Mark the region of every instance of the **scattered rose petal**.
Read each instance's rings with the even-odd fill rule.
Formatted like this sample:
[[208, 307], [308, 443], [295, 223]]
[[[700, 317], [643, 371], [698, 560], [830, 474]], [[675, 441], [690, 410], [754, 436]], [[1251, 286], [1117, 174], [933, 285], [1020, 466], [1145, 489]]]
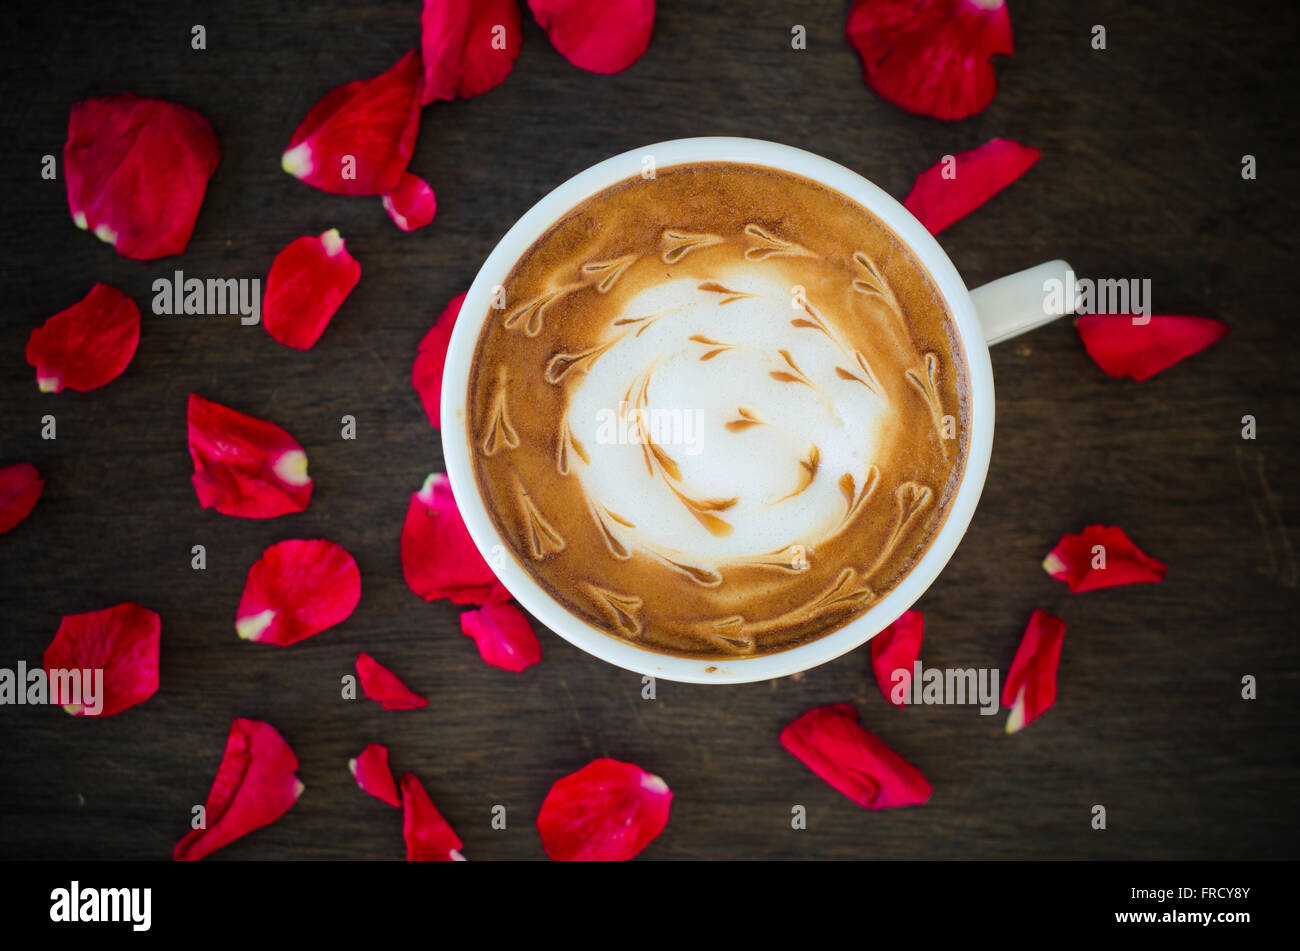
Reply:
[[424, 71], [423, 102], [475, 97], [501, 84], [511, 71], [520, 51], [522, 36], [520, 11], [516, 0], [424, 0], [421, 22]]
[[64, 152], [64, 174], [70, 211], [76, 226], [91, 231], [129, 259], [148, 260], [183, 253], [191, 237], [208, 182], [220, 161], [221, 150], [210, 123], [195, 111], [169, 102], [125, 94], [82, 101], [72, 106]]
[[955, 161], [949, 162], [947, 157], [918, 176], [911, 191], [904, 201], [904, 205], [932, 234], [936, 234], [972, 212], [1019, 178], [1040, 159], [1040, 150], [1006, 139], [993, 139], [988, 143], [953, 157]]
[[436, 429], [440, 429], [441, 395], [444, 370], [450, 338], [466, 294], [462, 293], [449, 302], [435, 323], [420, 341], [412, 373], [412, 383], [421, 400], [430, 423]]
[[1130, 377], [1139, 382], [1147, 379], [1224, 338], [1229, 332], [1228, 324], [1209, 318], [1180, 315], [1122, 315], [1092, 314], [1076, 318], [1076, 325], [1088, 354], [1111, 377]]
[[361, 576], [354, 559], [343, 547], [327, 540], [290, 539], [270, 546], [249, 570], [237, 615], [235, 626], [239, 637], [256, 642], [287, 646], [314, 635], [346, 620], [358, 604], [361, 596]]
[[632, 859], [662, 832], [668, 821], [673, 794], [664, 780], [633, 764], [609, 758], [599, 758], [579, 770], [556, 781], [549, 791], [538, 814], [537, 826], [547, 856], [556, 861], [626, 861]]
[[[55, 637], [44, 653], [43, 665], [49, 678], [51, 700], [75, 716], [112, 716], [151, 697], [159, 687], [159, 653], [161, 624], [159, 615], [135, 603], [127, 602], [111, 608], [63, 617]], [[102, 671], [102, 683], [96, 691], [101, 695], [92, 697], [89, 693], [96, 690], [79, 674], [76, 689], [53, 671]]]
[[349, 253], [337, 229], [332, 229], [316, 237], [304, 236], [293, 241], [276, 256], [268, 276], [262, 314], [264, 326], [274, 339], [287, 346], [301, 350], [308, 350], [318, 341], [338, 309], [361, 277], [361, 266]]
[[[871, 641], [871, 662], [879, 687], [887, 699], [896, 706], [904, 706], [910, 701], [912, 680], [915, 662], [919, 659], [923, 636], [923, 616], [921, 611], [909, 610], [878, 634]], [[903, 671], [907, 676], [899, 678], [897, 671]]]
[[850, 10], [846, 30], [848, 40], [862, 58], [865, 81], [879, 96], [911, 112], [946, 120], [962, 119], [986, 110], [997, 90], [997, 78], [990, 59], [996, 54], [1013, 55], [1012, 31], [1005, 0], [855, 0]]
[[300, 444], [282, 428], [268, 421], [246, 415], [191, 393], [188, 404], [188, 444], [194, 467], [192, 482], [201, 505], [228, 515], [251, 518], [268, 518], [304, 510], [310, 500], [313, 484], [307, 473], [307, 457]]
[[626, 69], [639, 59], [648, 47], [654, 27], [655, 0], [527, 0], [536, 21], [546, 31], [555, 49], [573, 65], [597, 74], [614, 74]]
[[224, 754], [205, 806], [205, 828], [193, 829], [178, 842], [173, 853], [174, 860], [199, 860], [241, 837], [278, 819], [290, 808], [305, 789], [296, 774], [299, 765], [296, 756], [280, 734], [269, 724], [261, 721], [238, 718], [233, 721]]
[[428, 706], [428, 699], [409, 689], [392, 671], [382, 665], [367, 653], [363, 652], [358, 655], [356, 666], [363, 692], [367, 698], [381, 703], [385, 710], [402, 710], [421, 709]]
[[32, 331], [26, 347], [26, 361], [36, 369], [37, 384], [42, 392], [57, 393], [66, 387], [83, 392], [105, 385], [118, 377], [130, 362], [138, 345], [140, 329], [140, 314], [137, 305], [118, 289], [99, 282], [81, 301], [51, 317], [40, 327]]
[[389, 766], [389, 753], [387, 747], [379, 744], [368, 744], [359, 757], [349, 760], [349, 769], [363, 791], [394, 807], [401, 808], [402, 804], [393, 775]]
[[860, 725], [858, 711], [851, 705], [840, 703], [814, 708], [787, 725], [780, 735], [781, 745], [835, 789], [866, 809], [881, 809], [923, 804], [930, 798], [933, 788], [921, 772]]
[[1011, 708], [1006, 725], [1007, 734], [1018, 732], [1042, 714], [1055, 702], [1057, 690], [1056, 679], [1062, 645], [1066, 629], [1064, 621], [1040, 610], [1035, 610], [1026, 629], [1005, 682], [1001, 700], [1002, 706]]
[[512, 604], [506, 603], [486, 604], [480, 609], [463, 612], [460, 617], [461, 632], [476, 642], [482, 659], [488, 664], [513, 672], [520, 672], [541, 660], [540, 644], [525, 614]]
[[418, 128], [421, 102], [422, 68], [419, 52], [412, 50], [387, 71], [374, 79], [355, 81], [334, 89], [316, 103], [294, 133], [282, 159], [282, 169], [306, 183], [329, 193], [349, 195], [381, 195], [395, 188], [406, 169], [414, 149]]
[[43, 492], [45, 484], [35, 467], [28, 463], [20, 463], [0, 468], [0, 535], [8, 532], [28, 516]]
[[1081, 534], [1064, 536], [1043, 562], [1043, 569], [1054, 578], [1066, 582], [1074, 594], [1108, 587], [1140, 583], [1159, 583], [1163, 581], [1167, 570], [1164, 564], [1142, 552], [1127, 536], [1121, 528], [1090, 525]]
[[433, 189], [427, 182], [409, 173], [404, 173], [395, 189], [383, 196], [382, 203], [389, 216], [401, 230], [409, 232], [423, 227], [432, 222], [436, 213], [436, 199]]
[[411, 773], [405, 773], [401, 780], [403, 815], [403, 833], [407, 849], [407, 861], [465, 861], [461, 851], [463, 844], [450, 825], [440, 814], [417, 777]]
[[485, 604], [510, 600], [510, 594], [497, 579], [475, 546], [457, 508], [447, 477], [442, 472], [429, 475], [419, 492], [412, 494], [401, 535], [401, 554], [404, 576], [411, 590], [426, 601], [446, 598], [457, 604]]

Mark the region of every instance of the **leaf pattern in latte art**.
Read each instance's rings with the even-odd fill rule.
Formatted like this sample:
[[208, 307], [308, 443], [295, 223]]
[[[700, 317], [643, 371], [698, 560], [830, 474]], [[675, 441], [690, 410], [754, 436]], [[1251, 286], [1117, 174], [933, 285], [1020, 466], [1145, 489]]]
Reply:
[[503, 364], [498, 371], [498, 382], [491, 399], [486, 430], [481, 446], [483, 455], [490, 457], [503, 448], [514, 449], [518, 447], [520, 441], [517, 433], [509, 421], [506, 405], [507, 395], [507, 369]]
[[693, 251], [706, 247], [723, 243], [724, 239], [716, 234], [702, 233], [690, 233], [673, 230], [665, 230], [661, 237], [661, 260], [667, 264], [674, 264]]
[[643, 628], [641, 613], [644, 603], [639, 596], [622, 594], [594, 584], [587, 584], [586, 588], [597, 605], [612, 621], [616, 629], [625, 637], [635, 640], [641, 635]]
[[814, 554], [813, 549], [798, 543], [794, 543], [772, 552], [760, 555], [749, 556], [733, 560], [733, 564], [746, 567], [778, 570], [790, 573], [802, 573], [812, 565]]
[[924, 376], [915, 369], [909, 369], [905, 371], [906, 378], [925, 400], [930, 411], [933, 423], [938, 433], [940, 444], [945, 456], [949, 453], [949, 441], [943, 437], [943, 415], [942, 398], [939, 391], [938, 381], [939, 373], [939, 361], [937, 355], [927, 351], [924, 355]]
[[736, 348], [736, 344], [730, 344], [714, 340], [701, 334], [693, 334], [688, 339], [692, 342], [698, 343], [709, 348], [704, 354], [698, 358], [702, 361], [708, 361], [713, 359], [722, 353], [732, 350]]
[[866, 584], [865, 577], [861, 577], [853, 567], [845, 567], [831, 585], [821, 594], [796, 611], [813, 616], [835, 608], [858, 606], [871, 603], [875, 597], [873, 589]]
[[638, 258], [639, 254], [628, 254], [611, 260], [585, 263], [581, 268], [582, 274], [594, 277], [599, 276], [600, 280], [596, 285], [597, 292], [603, 294], [609, 291], [623, 274]]
[[562, 352], [556, 354], [547, 362], [544, 373], [544, 380], [553, 385], [559, 384], [570, 371], [579, 368], [585, 372], [591, 364], [619, 341], [613, 340], [604, 344], [575, 353]]
[[757, 224], [751, 223], [744, 227], [743, 232], [746, 237], [748, 246], [744, 253], [745, 260], [753, 262], [760, 262], [772, 256], [783, 255], [805, 257], [819, 257], [815, 253], [800, 245], [774, 236]]
[[588, 507], [596, 523], [608, 550], [613, 557], [619, 560], [628, 560], [631, 556], [631, 552], [619, 538], [608, 522], [613, 521], [630, 528], [635, 527], [633, 523], [612, 512], [601, 503], [588, 499]]
[[572, 292], [586, 286], [583, 284], [568, 284], [540, 295], [508, 312], [503, 319], [503, 326], [512, 330], [521, 327], [526, 336], [535, 337], [542, 331], [544, 314], [548, 306]]
[[854, 261], [866, 272], [866, 276], [852, 281], [852, 289], [861, 294], [877, 297], [887, 304], [895, 313], [899, 313], [899, 307], [897, 299], [891, 288], [871, 258], [862, 252], [855, 252], [853, 256]]
[[894, 494], [897, 511], [897, 521], [888, 539], [869, 568], [864, 571], [864, 577], [871, 577], [888, 558], [896, 546], [913, 525], [921, 514], [930, 504], [933, 499], [933, 492], [928, 486], [912, 481], [902, 483], [896, 488]]
[[559, 431], [557, 435], [556, 464], [559, 475], [568, 475], [571, 467], [570, 451], [577, 455], [585, 464], [590, 465], [591, 459], [584, 445], [573, 433], [566, 415], [561, 420]]
[[750, 293], [735, 291], [715, 281], [704, 281], [697, 286], [699, 290], [722, 295], [723, 299], [719, 303], [719, 307], [743, 299], [751, 299], [757, 296]]
[[544, 518], [529, 494], [516, 477], [515, 483], [516, 497], [523, 518], [529, 551], [534, 560], [542, 560], [552, 554], [556, 554], [564, 550], [566, 542], [559, 532]]

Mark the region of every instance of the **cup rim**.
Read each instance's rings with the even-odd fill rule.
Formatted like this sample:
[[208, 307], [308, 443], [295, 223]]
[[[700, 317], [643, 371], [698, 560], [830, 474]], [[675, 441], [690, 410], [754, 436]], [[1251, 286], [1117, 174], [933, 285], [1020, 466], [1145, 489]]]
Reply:
[[[994, 391], [988, 347], [970, 294], [952, 262], [932, 235], [900, 203], [860, 174], [814, 153], [774, 142], [738, 137], [697, 137], [664, 141], [617, 154], [572, 176], [533, 205], [503, 236], [480, 269], [464, 299], [448, 347], [441, 393], [441, 438], [444, 462], [452, 491], [471, 538], [515, 599], [537, 620], [575, 646], [601, 660], [643, 675], [684, 683], [731, 684], [768, 680], [809, 670], [862, 646], [906, 611], [922, 596], [946, 566], [971, 521], [987, 474], [993, 437]], [[660, 653], [610, 635], [583, 620], [551, 596], [514, 557], [513, 550], [500, 535], [480, 495], [473, 469], [467, 425], [468, 380], [478, 336], [490, 313], [493, 289], [502, 283], [523, 253], [557, 221], [590, 197], [615, 184], [641, 174], [648, 156], [657, 170], [684, 164], [715, 162], [759, 165], [809, 178], [853, 200], [880, 219], [914, 253], [943, 296], [957, 328], [969, 374], [970, 436], [965, 469], [945, 522], [920, 560], [884, 598], [839, 629], [796, 647], [752, 657], [697, 659]]]

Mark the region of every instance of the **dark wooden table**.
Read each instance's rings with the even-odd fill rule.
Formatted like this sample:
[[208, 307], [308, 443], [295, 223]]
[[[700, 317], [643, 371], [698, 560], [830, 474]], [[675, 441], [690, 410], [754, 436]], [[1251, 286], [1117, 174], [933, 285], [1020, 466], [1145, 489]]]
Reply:
[[[345, 765], [368, 741], [389, 744], [395, 770], [418, 772], [475, 859], [542, 858], [535, 813], [551, 781], [601, 755], [632, 760], [665, 777], [675, 792], [671, 822], [645, 858], [1294, 858], [1297, 853], [1297, 557], [1290, 531], [1297, 524], [1296, 221], [1300, 217], [1294, 4], [1012, 2], [1016, 57], [999, 62], [1000, 91], [986, 113], [955, 125], [908, 115], [872, 94], [842, 33], [848, 2], [662, 2], [650, 51], [625, 74], [603, 78], [569, 67], [529, 18], [515, 73], [486, 97], [425, 109], [413, 170], [435, 184], [441, 207], [431, 228], [400, 234], [376, 201], [325, 196], [279, 171], [279, 155], [306, 110], [330, 87], [380, 72], [418, 41], [419, 2], [180, 4], [152, 0], [124, 5], [35, 3], [8, 13], [0, 44], [0, 186], [4, 225], [0, 232], [0, 464], [32, 460], [49, 484], [31, 519], [0, 539], [0, 667], [38, 663], [62, 616], [134, 599], [163, 615], [162, 688], [149, 702], [101, 723], [73, 719], [52, 708], [0, 707], [0, 857], [167, 858], [213, 779], [232, 716], [268, 719], [297, 751], [307, 792], [282, 820], [217, 853], [219, 859], [400, 859], [400, 815], [358, 791]], [[1020, 182], [940, 238], [970, 286], [1059, 255], [1085, 276], [1151, 278], [1156, 312], [1213, 315], [1233, 326], [1226, 342], [1142, 385], [1104, 376], [1065, 320], [995, 349], [998, 433], [982, 505], [952, 563], [924, 598], [927, 666], [1008, 668], [1030, 611], [1041, 607], [1068, 621], [1056, 707], [1016, 737], [972, 707], [891, 708], [877, 690], [864, 649], [801, 676], [728, 689], [659, 683], [656, 701], [641, 700], [639, 678], [586, 656], [543, 629], [544, 662], [520, 676], [483, 665], [448, 602], [424, 604], [403, 583], [397, 542], [409, 494], [443, 462], [408, 378], [417, 341], [514, 220], [561, 180], [608, 155], [662, 139], [705, 134], [756, 136], [805, 147], [856, 169], [898, 197], [938, 157], [1005, 135], [1043, 149], [1043, 160]], [[188, 251], [181, 258], [132, 263], [71, 225], [62, 182], [40, 179], [40, 156], [60, 152], [73, 101], [128, 90], [186, 103], [212, 120], [224, 150]], [[316, 348], [301, 354], [232, 319], [153, 317], [150, 283], [178, 268], [195, 277], [264, 277], [274, 254], [294, 237], [340, 227], [365, 275]], [[306, 513], [259, 523], [201, 510], [190, 485], [184, 408], [190, 390], [286, 426], [306, 445], [317, 490]], [[347, 623], [288, 650], [237, 639], [232, 624], [247, 568], [267, 545], [288, 537], [327, 537], [348, 547], [363, 570], [364, 598]], [[936, 791], [923, 808], [872, 813], [856, 808], [778, 746], [780, 727], [810, 707], [837, 700], [857, 704], [865, 724], [926, 772]], [[22, 353], [30, 329], [99, 282], [120, 286], [146, 311], [139, 352], [121, 379], [91, 394], [40, 395]], [[1119, 525], [1170, 568], [1167, 583], [1072, 595], [1038, 566], [1058, 538], [1093, 521]], [[432, 699], [427, 710], [403, 714], [340, 699], [339, 681], [366, 649]], [[190, 49], [191, 25], [207, 27], [207, 51]], [[207, 546], [207, 571], [190, 569], [193, 544]], [[57, 416], [57, 441], [39, 437], [44, 413]], [[357, 417], [357, 440], [340, 440], [342, 415]], [[791, 50], [792, 25], [807, 27], [808, 50]], [[1258, 180], [1241, 179], [1242, 155], [1257, 156]], [[807, 806], [808, 829], [791, 830], [792, 805]], [[1258, 700], [1240, 699], [1244, 674], [1258, 678]], [[1092, 25], [1106, 25], [1108, 49], [1090, 48]], [[1094, 803], [1107, 807], [1108, 829], [1089, 827]], [[507, 806], [508, 829], [490, 828], [493, 805]], [[1245, 414], [1257, 417], [1258, 439], [1240, 438]]]

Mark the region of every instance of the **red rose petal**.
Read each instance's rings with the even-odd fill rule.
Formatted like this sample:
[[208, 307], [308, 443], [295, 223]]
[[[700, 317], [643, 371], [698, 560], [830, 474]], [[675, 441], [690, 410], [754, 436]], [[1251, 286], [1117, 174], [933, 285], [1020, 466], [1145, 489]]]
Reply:
[[349, 253], [337, 229], [332, 229], [316, 237], [304, 236], [293, 241], [276, 256], [268, 275], [262, 315], [265, 328], [277, 342], [299, 350], [308, 350], [318, 341], [338, 309], [361, 277], [361, 266]]
[[381, 195], [395, 188], [411, 159], [418, 130], [423, 69], [418, 51], [412, 50], [386, 72], [372, 79], [354, 81], [331, 91], [316, 103], [294, 133], [282, 158], [282, 168], [306, 183], [329, 193], [349, 195]]
[[865, 82], [881, 97], [911, 112], [948, 120], [962, 119], [985, 110], [997, 91], [997, 77], [990, 61], [994, 54], [1013, 55], [1012, 31], [1005, 0], [854, 0], [845, 29], [849, 41], [862, 58]]
[[81, 301], [51, 317], [40, 327], [32, 331], [26, 347], [26, 361], [35, 368], [38, 386], [42, 392], [58, 392], [67, 387], [83, 392], [102, 386], [118, 377], [130, 362], [138, 345], [140, 330], [140, 313], [136, 304], [118, 289], [99, 282]]
[[632, 859], [662, 832], [668, 821], [673, 794], [664, 780], [633, 764], [601, 757], [581, 769], [556, 781], [549, 791], [538, 814], [537, 826], [545, 851], [551, 859], [559, 861], [626, 861]]
[[440, 814], [417, 777], [411, 773], [405, 773], [401, 780], [403, 812], [403, 834], [406, 844], [408, 861], [465, 861], [461, 851], [463, 844], [450, 825]]
[[205, 806], [206, 828], [190, 830], [177, 844], [173, 853], [174, 860], [199, 860], [241, 837], [278, 819], [294, 804], [305, 788], [296, 775], [299, 765], [296, 756], [280, 734], [269, 723], [239, 718], [233, 721], [224, 754]]
[[0, 468], [0, 535], [8, 532], [28, 516], [43, 492], [45, 484], [35, 467], [28, 463], [20, 463]]
[[246, 415], [191, 393], [188, 405], [188, 443], [195, 470], [191, 480], [203, 508], [215, 508], [223, 514], [251, 518], [268, 518], [304, 510], [310, 500], [313, 484], [307, 473], [307, 457], [300, 444], [282, 428], [268, 421]]
[[527, 0], [536, 21], [546, 31], [555, 49], [573, 65], [597, 74], [617, 73], [632, 65], [647, 50], [653, 30], [655, 15], [655, 0]]
[[1127, 536], [1121, 528], [1090, 525], [1080, 534], [1063, 536], [1043, 562], [1043, 569], [1054, 578], [1066, 582], [1073, 594], [1109, 587], [1140, 583], [1159, 583], [1163, 581], [1167, 570], [1164, 564], [1142, 552]]
[[409, 689], [391, 670], [382, 665], [367, 653], [363, 652], [358, 655], [356, 666], [363, 692], [367, 698], [381, 703], [385, 710], [402, 710], [421, 709], [428, 706], [428, 699]]
[[814, 708], [787, 725], [780, 735], [781, 745], [835, 789], [866, 809], [882, 809], [924, 804], [930, 797], [934, 789], [921, 772], [860, 725], [858, 712], [853, 706], [841, 703]]
[[409, 173], [404, 173], [395, 189], [383, 196], [382, 203], [389, 216], [401, 230], [409, 232], [427, 226], [434, 219], [436, 212], [436, 197], [432, 188], [427, 182]]
[[161, 624], [159, 615], [135, 603], [127, 602], [111, 608], [63, 617], [55, 637], [44, 653], [43, 664], [48, 676], [54, 671], [103, 671], [101, 695], [92, 699], [84, 693], [91, 686], [83, 681], [76, 692], [56, 677], [50, 676], [51, 701], [76, 716], [112, 716], [151, 697], [159, 686], [159, 653]]
[[474, 544], [456, 506], [447, 476], [435, 472], [427, 478], [421, 490], [411, 496], [401, 536], [401, 554], [404, 576], [411, 590], [426, 601], [446, 598], [457, 604], [485, 604], [510, 600], [510, 594], [496, 578]]
[[1143, 381], [1224, 338], [1229, 332], [1228, 325], [1210, 318], [1179, 315], [1120, 315], [1092, 314], [1076, 318], [1076, 325], [1089, 355], [1111, 377], [1130, 377], [1139, 382]]
[[343, 547], [327, 540], [308, 540], [292, 539], [270, 546], [249, 570], [237, 615], [235, 626], [239, 637], [256, 642], [287, 646], [314, 635], [346, 620], [358, 604], [361, 596], [361, 576], [354, 559]]
[[1007, 734], [1018, 732], [1047, 710], [1055, 702], [1057, 691], [1056, 678], [1066, 625], [1064, 621], [1040, 610], [1035, 610], [1026, 629], [1005, 682], [1001, 700], [1002, 706], [1011, 708], [1006, 725]]
[[435, 323], [420, 341], [412, 373], [412, 383], [421, 400], [430, 423], [436, 429], [440, 429], [441, 394], [446, 358], [451, 335], [466, 294], [462, 293], [449, 302]]
[[387, 747], [379, 744], [367, 744], [361, 755], [349, 761], [349, 769], [363, 791], [394, 807], [401, 808], [402, 804], [388, 761], [389, 753]]
[[[923, 637], [923, 616], [921, 611], [909, 610], [871, 640], [871, 662], [879, 687], [887, 699], [896, 706], [905, 706], [909, 701], [914, 665], [919, 658]], [[895, 673], [900, 670], [906, 672], [906, 677], [899, 679]]]
[[513, 672], [520, 672], [541, 660], [541, 646], [525, 614], [511, 603], [486, 604], [480, 609], [463, 612], [460, 617], [461, 632], [475, 641], [482, 658], [488, 664]]
[[1006, 139], [994, 139], [984, 145], [956, 156], [953, 164], [942, 160], [918, 176], [912, 189], [903, 204], [932, 234], [936, 234], [972, 212], [1019, 178], [1040, 159], [1040, 150]]
[[520, 51], [522, 36], [520, 12], [516, 0], [424, 0], [421, 22], [424, 71], [423, 103], [473, 97], [488, 91], [503, 82], [511, 71]]
[[183, 252], [189, 242], [208, 183], [221, 158], [221, 150], [210, 123], [195, 111], [169, 102], [126, 94], [82, 101], [72, 106], [64, 152], [64, 172], [70, 211], [77, 227], [90, 230], [127, 258], [149, 260]]

